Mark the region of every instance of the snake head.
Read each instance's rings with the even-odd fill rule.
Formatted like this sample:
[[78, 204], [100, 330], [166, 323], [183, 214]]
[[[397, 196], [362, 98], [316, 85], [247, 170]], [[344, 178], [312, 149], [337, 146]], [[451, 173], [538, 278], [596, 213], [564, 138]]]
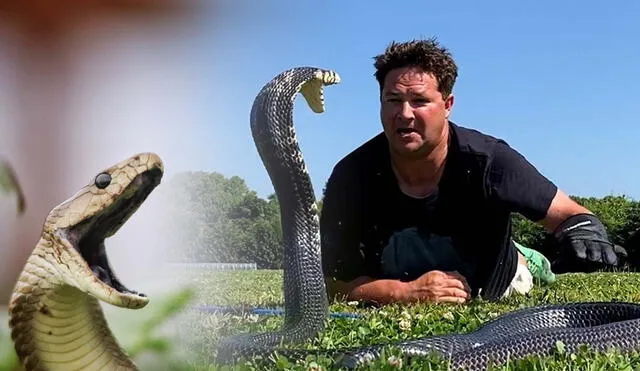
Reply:
[[96, 174], [90, 182], [73, 196], [56, 207], [50, 212], [45, 222], [45, 231], [53, 236], [59, 248], [61, 259], [66, 259], [57, 265], [69, 270], [61, 273], [67, 283], [91, 294], [104, 301], [114, 305], [133, 308], [145, 306], [148, 301], [145, 295], [126, 288], [117, 278], [109, 263], [103, 241], [116, 233], [119, 229], [141, 205], [160, 182], [163, 175], [163, 163], [159, 156], [153, 153], [140, 153]]
[[336, 84], [340, 83], [341, 79], [337, 72], [330, 70], [317, 68], [312, 70], [312, 75], [310, 79], [306, 80], [300, 88], [300, 92], [304, 97], [311, 110], [316, 113], [322, 113], [325, 111], [324, 90], [324, 86]]

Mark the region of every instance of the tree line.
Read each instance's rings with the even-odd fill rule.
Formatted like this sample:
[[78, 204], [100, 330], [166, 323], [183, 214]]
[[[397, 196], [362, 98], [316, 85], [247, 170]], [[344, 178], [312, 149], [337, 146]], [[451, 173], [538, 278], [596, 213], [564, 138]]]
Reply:
[[[280, 219], [280, 206], [274, 193], [263, 199], [253, 190], [249, 188], [244, 180], [237, 176], [226, 177], [218, 172], [200, 172], [181, 172], [169, 180], [165, 186], [172, 215], [171, 219], [183, 237], [175, 241], [181, 247], [173, 260], [183, 262], [240, 263], [256, 263], [258, 269], [281, 269], [283, 265], [282, 234]], [[637, 254], [640, 249], [640, 233], [636, 233], [640, 227], [640, 203], [625, 196], [608, 195], [602, 198], [590, 197], [571, 197], [600, 217], [607, 230], [612, 241], [626, 248], [630, 256], [627, 268], [640, 266]], [[524, 245], [539, 250], [552, 259], [557, 250], [551, 246], [549, 237], [540, 226], [527, 220], [518, 214], [513, 214], [513, 234], [515, 239]], [[318, 200], [318, 210], [322, 211], [322, 200]]]

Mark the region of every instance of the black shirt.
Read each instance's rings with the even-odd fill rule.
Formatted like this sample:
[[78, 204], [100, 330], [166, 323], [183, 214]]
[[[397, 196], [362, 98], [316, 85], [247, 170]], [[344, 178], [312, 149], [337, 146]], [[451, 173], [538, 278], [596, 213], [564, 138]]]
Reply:
[[436, 193], [424, 199], [409, 197], [400, 190], [391, 165], [388, 143], [384, 133], [380, 133], [346, 156], [336, 164], [326, 185], [320, 222], [323, 270], [325, 275], [347, 282], [361, 276], [383, 278], [380, 261], [382, 251], [393, 233], [411, 227], [429, 231], [439, 235], [451, 237], [455, 248], [466, 264], [474, 266], [473, 273], [466, 277], [475, 296], [482, 288], [482, 296], [490, 300], [500, 297], [514, 277], [518, 256], [511, 242], [511, 212], [517, 212], [534, 222], [544, 218], [557, 189], [555, 185], [535, 169], [527, 160], [504, 141], [471, 129], [465, 128], [450, 122], [450, 143], [443, 174]]

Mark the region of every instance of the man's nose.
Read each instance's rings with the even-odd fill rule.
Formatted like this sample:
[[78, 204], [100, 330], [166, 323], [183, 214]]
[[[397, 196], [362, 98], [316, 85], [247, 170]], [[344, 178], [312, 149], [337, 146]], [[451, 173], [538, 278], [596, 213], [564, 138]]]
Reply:
[[398, 113], [398, 115], [401, 119], [406, 120], [410, 120], [414, 118], [413, 108], [412, 108], [410, 103], [405, 101], [406, 102], [403, 102]]

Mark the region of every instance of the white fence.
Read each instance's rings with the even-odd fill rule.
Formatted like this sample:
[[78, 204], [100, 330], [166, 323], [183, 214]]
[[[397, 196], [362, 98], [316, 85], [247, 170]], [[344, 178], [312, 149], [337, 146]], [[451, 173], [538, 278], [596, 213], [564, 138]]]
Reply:
[[167, 263], [168, 268], [196, 269], [209, 270], [257, 270], [257, 263]]

